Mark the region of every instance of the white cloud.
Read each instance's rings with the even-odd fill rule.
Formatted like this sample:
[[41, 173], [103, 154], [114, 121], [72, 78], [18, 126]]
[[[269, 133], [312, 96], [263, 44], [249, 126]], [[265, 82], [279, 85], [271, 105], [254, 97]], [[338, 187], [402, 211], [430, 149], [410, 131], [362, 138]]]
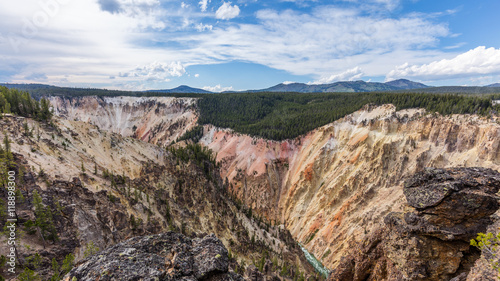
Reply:
[[154, 62], [148, 65], [136, 67], [134, 70], [127, 72], [118, 74], [121, 78], [131, 78], [131, 80], [136, 80], [137, 77], [139, 80], [154, 81], [169, 81], [171, 77], [179, 77], [185, 74], [185, 69], [183, 65], [179, 62], [162, 63], [158, 62]]
[[210, 0], [200, 0], [202, 1], [198, 1], [200, 2], [198, 3], [200, 7], [202, 12], [205, 12], [207, 9], [208, 3], [212, 1]]
[[429, 80], [450, 79], [474, 76], [480, 76], [490, 74], [500, 74], [500, 49], [488, 48], [482, 46], [475, 48], [450, 59], [444, 59], [421, 65], [411, 65], [406, 63], [397, 67], [388, 73], [385, 80], [391, 80], [399, 78], [413, 78]]
[[288, 10], [281, 12], [270, 10], [262, 10], [256, 13], [258, 24], [241, 24], [223, 28], [215, 28], [211, 33], [187, 37], [198, 45], [192, 51], [202, 53], [206, 56], [221, 60], [244, 60], [291, 72], [292, 74], [325, 76], [342, 72], [356, 65], [362, 68], [367, 76], [385, 75], [396, 65], [401, 63], [401, 58], [410, 58], [412, 62], [421, 61], [430, 55], [435, 58], [443, 53], [423, 49], [435, 46], [439, 38], [449, 34], [446, 24], [437, 24], [415, 14], [397, 19], [366, 15], [355, 9], [341, 9], [329, 6], [315, 8], [310, 14]]
[[310, 83], [308, 84], [325, 84], [332, 83], [338, 81], [350, 81], [359, 80], [364, 74], [360, 67], [357, 66], [353, 68], [341, 73], [328, 76], [324, 76], [320, 78], [320, 79]]
[[193, 75], [197, 78], [199, 78], [200, 75], [198, 74]]
[[[0, 2], [0, 38], [0, 61], [5, 79], [11, 82], [36, 82], [33, 72], [44, 73], [49, 84], [60, 84], [62, 80], [66, 86], [118, 85], [131, 81], [139, 81], [145, 85], [149, 81], [167, 80], [177, 76], [163, 76], [150, 73], [144, 62], [179, 62], [184, 68], [191, 65], [219, 63], [237, 60], [255, 63], [301, 75], [312, 75], [326, 79], [359, 65], [367, 77], [385, 75], [406, 60], [411, 65], [420, 65], [457, 54], [440, 52], [435, 47], [441, 37], [451, 35], [446, 25], [422, 15], [414, 14], [397, 18], [387, 17], [383, 14], [372, 15], [356, 8], [339, 8], [318, 5], [304, 12], [289, 10], [282, 11], [264, 10], [256, 12], [252, 23], [216, 22], [214, 15], [181, 8], [180, 2], [152, 0], [99, 0], [70, 1], [54, 10], [47, 23], [36, 27], [35, 31], [25, 34], [26, 24], [23, 19], [33, 22], [33, 17], [42, 11], [38, 0]], [[228, 18], [239, 15], [239, 7], [224, 1], [219, 10], [233, 10], [232, 14], [219, 12], [220, 17]], [[203, 0], [199, 3], [209, 5], [209, 0]], [[120, 72], [130, 77], [117, 77]], [[109, 76], [117, 76], [111, 82]], [[136, 65], [142, 65], [134, 71]]]
[[216, 92], [230, 91], [234, 90], [232, 86], [226, 87], [222, 87], [219, 83], [218, 85], [211, 87], [213, 86], [205, 86], [201, 89], [207, 90], [205, 91]]
[[211, 25], [199, 23], [200, 24], [195, 25], [196, 30], [198, 30], [200, 32], [207, 30], [212, 30], [213, 28], [213, 26]]
[[184, 8], [182, 9], [187, 8], [191, 5], [184, 3], [186, 2], [181, 2], [181, 8]]
[[222, 6], [217, 9], [216, 14], [216, 18], [226, 20], [234, 18], [238, 16], [240, 12], [239, 6], [235, 5], [231, 6], [231, 2], [223, 2]]

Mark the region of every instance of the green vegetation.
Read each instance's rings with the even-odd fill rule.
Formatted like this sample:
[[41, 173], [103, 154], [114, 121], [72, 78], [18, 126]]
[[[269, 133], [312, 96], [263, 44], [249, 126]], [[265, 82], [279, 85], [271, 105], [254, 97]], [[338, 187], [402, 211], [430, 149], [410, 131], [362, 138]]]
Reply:
[[86, 244], [86, 248], [84, 252], [84, 258], [86, 258], [95, 254], [100, 251], [99, 247], [95, 246], [95, 245], [92, 240]]
[[0, 86], [0, 109], [1, 113], [12, 113], [21, 116], [34, 118], [40, 121], [50, 121], [52, 114], [50, 110], [50, 104], [48, 100], [44, 98], [41, 99], [40, 102], [32, 98], [28, 92], [23, 92], [16, 89], [9, 89], [5, 87]]
[[475, 113], [485, 115], [500, 108], [491, 106], [491, 96], [469, 96], [446, 94], [387, 93], [251, 93], [241, 94], [229, 93], [227, 94], [208, 95], [198, 101], [200, 113], [199, 124], [212, 124], [218, 127], [231, 128], [238, 132], [275, 140], [281, 140], [294, 138], [316, 128], [332, 122], [360, 109], [367, 104], [381, 105], [390, 103], [395, 105], [398, 110], [409, 108], [424, 108], [429, 112], [438, 112], [444, 115], [449, 114], [456, 114]]
[[39, 276], [32, 270], [28, 268], [26, 268], [17, 276], [17, 280], [22, 281], [32, 281], [39, 280]]
[[[11, 141], [9, 140], [8, 135], [4, 132], [3, 147], [0, 143], [0, 185], [7, 187], [6, 185], [8, 181], [8, 174], [9, 170], [13, 164], [14, 163], [14, 159], [10, 146]], [[0, 211], [0, 215], [1, 213], [3, 211]]]
[[54, 242], [59, 239], [57, 233], [54, 223], [52, 210], [49, 206], [45, 206], [42, 202], [42, 198], [35, 189], [33, 192], [33, 203], [35, 210], [35, 220], [34, 225], [39, 228], [42, 237], [44, 241], [47, 239], [51, 240]]
[[200, 126], [198, 125], [187, 131], [180, 137], [175, 141], [177, 142], [185, 140], [190, 140], [196, 143], [203, 137], [203, 126]]
[[471, 239], [470, 245], [474, 246], [480, 249], [486, 257], [486, 260], [498, 274], [497, 273], [497, 277], [500, 281], [500, 263], [499, 265], [500, 260], [498, 256], [497, 257], [497, 252], [499, 248], [500, 242], [500, 232], [496, 235], [490, 232], [485, 234], [483, 233], [479, 233], [476, 239]]
[[147, 92], [131, 91], [112, 90], [92, 88], [79, 88], [61, 87], [39, 84], [3, 84], [9, 88], [29, 92], [33, 97], [38, 99], [42, 97], [51, 96], [73, 97], [92, 96], [106, 96], [110, 97], [117, 96], [162, 96], [185, 97], [200, 97], [207, 94], [171, 93], [167, 93], [159, 91], [151, 91]]
[[188, 144], [184, 147], [180, 147], [176, 148], [174, 147], [170, 147], [169, 150], [173, 155], [175, 157], [180, 160], [184, 162], [188, 162], [191, 160], [195, 162], [199, 166], [206, 168], [205, 171], [207, 174], [209, 169], [208, 164], [216, 165], [216, 155], [213, 154], [212, 150], [206, 147], [196, 143], [194, 144]]
[[55, 258], [52, 259], [52, 264], [51, 262], [53, 274], [49, 281], [58, 281], [73, 268], [75, 259], [74, 255], [70, 253], [70, 254], [66, 255], [64, 260], [63, 261], [62, 265], [61, 265], [57, 262]]

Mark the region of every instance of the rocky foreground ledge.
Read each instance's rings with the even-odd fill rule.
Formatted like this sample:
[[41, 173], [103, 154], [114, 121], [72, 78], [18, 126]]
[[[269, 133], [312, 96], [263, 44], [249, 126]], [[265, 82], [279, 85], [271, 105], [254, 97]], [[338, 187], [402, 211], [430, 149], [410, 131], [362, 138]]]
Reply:
[[162, 234], [132, 238], [124, 242], [120, 243], [82, 261], [62, 279], [66, 281], [76, 280], [81, 281], [98, 280], [102, 281], [111, 280], [187, 280], [244, 280], [240, 275], [228, 271], [229, 262], [227, 250], [219, 239], [212, 234], [200, 239], [190, 239], [179, 233], [168, 232]]
[[468, 280], [490, 280], [490, 276], [482, 276], [485, 278], [473, 279], [469, 274], [480, 254], [477, 248], [469, 246], [469, 241], [480, 232], [484, 232], [488, 226], [494, 223], [492, 216], [499, 208], [499, 197], [496, 195], [500, 188], [500, 173], [491, 169], [479, 168], [462, 168], [440, 169], [428, 168], [406, 180], [403, 191], [408, 203], [404, 211], [389, 213], [384, 220], [384, 225], [374, 231], [352, 249], [351, 254], [344, 256], [340, 264], [331, 274], [329, 280], [451, 280], [455, 281]]

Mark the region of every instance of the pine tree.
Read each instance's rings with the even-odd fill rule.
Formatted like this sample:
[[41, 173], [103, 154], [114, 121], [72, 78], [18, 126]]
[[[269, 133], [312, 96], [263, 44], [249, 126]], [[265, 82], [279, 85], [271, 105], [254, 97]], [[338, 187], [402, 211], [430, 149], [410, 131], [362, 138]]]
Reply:
[[43, 202], [41, 197], [36, 190], [33, 193], [33, 203], [35, 210], [35, 224], [39, 229], [43, 240], [49, 239], [54, 242], [58, 240], [57, 231], [54, 224], [53, 218], [53, 214], [50, 206], [44, 206]]

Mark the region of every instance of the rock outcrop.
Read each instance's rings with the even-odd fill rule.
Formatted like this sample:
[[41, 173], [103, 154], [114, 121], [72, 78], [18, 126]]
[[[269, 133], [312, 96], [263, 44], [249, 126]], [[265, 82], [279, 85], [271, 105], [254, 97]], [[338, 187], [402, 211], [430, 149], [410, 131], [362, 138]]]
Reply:
[[83, 281], [100, 280], [222, 280], [244, 280], [241, 276], [228, 271], [229, 261], [227, 248], [212, 234], [200, 239], [190, 239], [181, 234], [173, 232], [168, 232], [162, 234], [132, 238], [107, 249], [82, 261], [62, 279], [69, 281], [74, 279]]
[[374, 231], [363, 241], [353, 246], [351, 253], [343, 258], [340, 264], [332, 273], [328, 280], [449, 280], [454, 277], [466, 275], [479, 255], [477, 249], [469, 247], [469, 241], [476, 236], [478, 232], [483, 232], [492, 222], [491, 215], [497, 211], [500, 205], [496, 194], [500, 188], [500, 173], [490, 169], [478, 168], [464, 168], [438, 169], [428, 168], [405, 181], [404, 192], [408, 204], [403, 212], [391, 212], [384, 218], [385, 226]]

